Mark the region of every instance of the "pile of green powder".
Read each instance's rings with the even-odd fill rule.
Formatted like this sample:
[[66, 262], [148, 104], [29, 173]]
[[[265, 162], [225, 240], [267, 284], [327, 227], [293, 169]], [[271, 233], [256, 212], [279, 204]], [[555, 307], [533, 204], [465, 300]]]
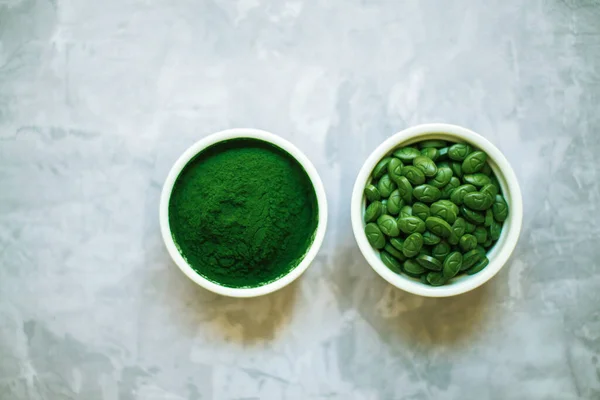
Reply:
[[189, 162], [176, 180], [169, 203], [169, 223], [174, 240], [184, 258], [199, 274], [212, 281], [227, 287], [257, 287], [273, 281], [285, 274], [299, 264], [313, 241], [318, 219], [318, 208], [314, 188], [307, 174], [299, 163], [285, 151], [268, 143], [253, 139], [234, 139], [216, 144], [202, 152]]

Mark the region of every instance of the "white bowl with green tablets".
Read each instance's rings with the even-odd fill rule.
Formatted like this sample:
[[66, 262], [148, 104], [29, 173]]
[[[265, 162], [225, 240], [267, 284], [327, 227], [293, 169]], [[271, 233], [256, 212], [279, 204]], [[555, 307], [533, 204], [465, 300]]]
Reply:
[[187, 277], [202, 287], [218, 294], [235, 297], [255, 297], [273, 292], [291, 283], [305, 271], [316, 256], [324, 237], [327, 223], [327, 204], [324, 188], [316, 169], [309, 160], [297, 147], [280, 137], [265, 131], [254, 129], [231, 129], [212, 134], [200, 140], [187, 149], [174, 164], [163, 187], [160, 204], [160, 222], [162, 235], [168, 251], [175, 263]]
[[515, 173], [501, 151], [479, 134], [460, 126], [439, 123], [414, 126], [397, 133], [386, 140], [367, 158], [356, 179], [351, 200], [351, 215], [354, 234], [361, 251], [371, 267], [389, 283], [408, 292], [429, 297], [446, 297], [461, 294], [477, 288], [492, 278], [506, 264], [516, 245], [521, 231], [523, 212], [521, 192]]

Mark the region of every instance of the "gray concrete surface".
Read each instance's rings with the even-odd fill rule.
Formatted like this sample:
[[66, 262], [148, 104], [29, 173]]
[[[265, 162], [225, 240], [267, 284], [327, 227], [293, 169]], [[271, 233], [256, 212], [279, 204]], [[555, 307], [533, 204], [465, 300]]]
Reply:
[[[289, 0], [0, 0], [0, 399], [168, 400], [229, 399], [600, 399], [600, 187], [600, 0], [494, 0], [484, 1]], [[513, 164], [522, 185], [525, 207], [524, 231], [512, 261], [494, 280], [470, 294], [450, 299], [424, 299], [393, 289], [372, 271], [360, 255], [350, 230], [349, 207], [351, 187], [362, 161], [385, 137], [407, 126], [432, 121], [456, 123], [478, 131], [495, 143]], [[274, 295], [254, 300], [224, 299], [194, 286], [172, 264], [160, 239], [157, 214], [160, 187], [173, 161], [188, 145], [214, 131], [239, 126], [267, 129], [293, 141], [312, 159], [326, 184], [330, 205], [330, 226], [319, 258], [296, 284]]]

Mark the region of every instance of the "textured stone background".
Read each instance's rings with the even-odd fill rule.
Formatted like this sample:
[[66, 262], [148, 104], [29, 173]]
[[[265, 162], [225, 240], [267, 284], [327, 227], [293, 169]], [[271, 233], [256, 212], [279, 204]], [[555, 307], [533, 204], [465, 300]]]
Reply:
[[[600, 399], [600, 187], [600, 0], [461, 0], [457, 1], [343, 0], [313, 1], [249, 0], [0, 0], [0, 399], [168, 400], [229, 399]], [[368, 267], [355, 245], [349, 221], [349, 196], [362, 160], [388, 135], [413, 124], [435, 121], [461, 124], [482, 133], [504, 151], [521, 181], [526, 208], [522, 238], [510, 263], [492, 282], [469, 294], [450, 299], [423, 299], [391, 288]], [[269, 297], [251, 300], [224, 299], [196, 287], [173, 266], [160, 239], [157, 217], [159, 190], [173, 161], [188, 145], [213, 131], [239, 126], [267, 129], [295, 142], [314, 162], [327, 186], [331, 224], [317, 261], [296, 284]]]

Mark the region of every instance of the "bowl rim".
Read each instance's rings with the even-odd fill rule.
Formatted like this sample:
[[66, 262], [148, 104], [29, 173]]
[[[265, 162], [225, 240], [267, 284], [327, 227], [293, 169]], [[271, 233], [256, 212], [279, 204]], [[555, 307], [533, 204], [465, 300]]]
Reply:
[[[484, 137], [464, 127], [443, 123], [431, 123], [413, 126], [398, 132], [391, 136], [382, 143], [370, 154], [358, 173], [353, 190], [351, 200], [351, 218], [354, 235], [361, 252], [369, 264], [381, 277], [394, 286], [411, 293], [428, 297], [448, 297], [468, 292], [482, 285], [496, 275], [505, 264], [514, 250], [521, 231], [523, 215], [523, 207], [520, 187], [516, 176], [510, 164], [500, 150]], [[498, 243], [502, 240], [502, 245], [498, 248], [494, 247], [491, 251], [495, 251], [488, 266], [475, 275], [460, 278], [459, 282], [437, 287], [427, 286], [411, 278], [393, 272], [383, 264], [379, 256], [379, 252], [371, 247], [364, 233], [363, 209], [364, 205], [364, 188], [377, 162], [395, 148], [403, 144], [407, 144], [425, 140], [425, 136], [429, 138], [452, 137], [472, 144], [488, 154], [491, 166], [499, 180], [510, 208], [510, 212], [503, 231]]]
[[[326, 193], [320, 177], [316, 169], [303, 152], [290, 142], [270, 132], [258, 129], [248, 128], [234, 128], [213, 133], [199, 140], [186, 149], [173, 165], [168, 174], [162, 189], [159, 208], [159, 218], [162, 237], [170, 256], [182, 272], [191, 280], [203, 288], [218, 294], [231, 297], [245, 298], [261, 296], [274, 292], [288, 285], [300, 276], [309, 266], [314, 259], [320, 248], [325, 235], [328, 217]], [[274, 281], [262, 286], [247, 288], [233, 288], [220, 285], [201, 276], [186, 261], [178, 250], [171, 233], [168, 216], [169, 203], [173, 187], [177, 178], [185, 166], [199, 153], [210, 146], [223, 141], [243, 138], [255, 139], [267, 142], [283, 150], [300, 163], [308, 175], [315, 190], [318, 208], [318, 219], [314, 239], [301, 262], [287, 273]]]

